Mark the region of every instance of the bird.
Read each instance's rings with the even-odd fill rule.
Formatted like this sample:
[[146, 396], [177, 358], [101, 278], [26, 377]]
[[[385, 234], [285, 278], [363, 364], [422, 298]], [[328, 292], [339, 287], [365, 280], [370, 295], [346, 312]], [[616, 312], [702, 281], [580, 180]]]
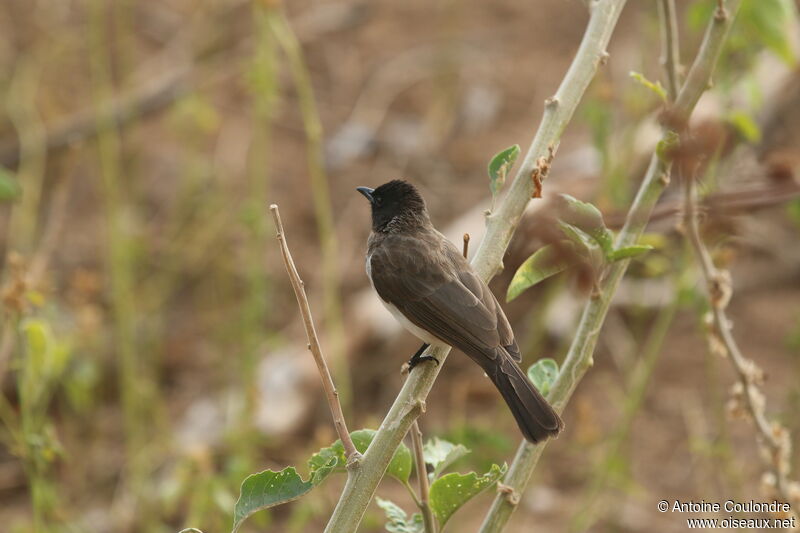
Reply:
[[425, 202], [416, 187], [404, 180], [392, 180], [374, 189], [367, 187], [356, 188], [371, 204], [371, 231], [367, 242], [366, 271], [371, 284], [382, 303], [403, 326], [424, 343], [408, 362], [410, 372], [419, 364], [428, 361], [439, 364], [435, 357], [423, 354], [429, 345], [454, 347], [463, 352], [482, 368], [503, 397], [526, 440], [533, 444], [558, 435], [565, 427], [560, 417], [530, 381], [520, 367], [521, 353], [508, 320], [494, 295], [458, 249], [433, 227]]

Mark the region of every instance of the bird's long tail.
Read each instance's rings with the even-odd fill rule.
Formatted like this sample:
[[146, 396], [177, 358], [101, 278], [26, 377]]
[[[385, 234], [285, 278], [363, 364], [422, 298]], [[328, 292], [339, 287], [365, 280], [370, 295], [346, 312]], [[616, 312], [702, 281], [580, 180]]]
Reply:
[[481, 366], [500, 392], [511, 411], [525, 439], [533, 443], [539, 442], [549, 437], [556, 436], [564, 427], [562, 420], [509, 355], [504, 352], [499, 354], [495, 360], [483, 359]]

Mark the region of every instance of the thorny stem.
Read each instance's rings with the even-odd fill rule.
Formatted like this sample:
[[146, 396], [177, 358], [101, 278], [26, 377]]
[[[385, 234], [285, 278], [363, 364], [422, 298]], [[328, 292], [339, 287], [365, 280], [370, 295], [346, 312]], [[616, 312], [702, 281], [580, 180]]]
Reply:
[[[499, 208], [487, 218], [487, 230], [471, 264], [484, 281], [488, 281], [502, 269], [502, 258], [534, 190], [531, 174], [539, 167], [540, 158], [548, 158], [574, 113], [585, 91], [599, 67], [607, 57], [606, 48], [626, 0], [593, 0], [591, 4], [591, 17], [578, 50], [555, 95], [547, 100], [541, 123], [525, 157]], [[441, 361], [439, 365], [421, 364], [410, 374], [362, 459], [360, 469], [348, 478], [333, 514], [325, 529], [328, 533], [351, 532], [356, 530], [395, 451], [414, 421], [420, 414], [420, 406], [430, 390], [449, 352], [449, 348], [437, 348], [427, 351]]]
[[789, 461], [791, 444], [787, 430], [776, 422], [770, 423], [765, 414], [764, 396], [757, 386], [763, 374], [753, 361], [745, 358], [733, 337], [731, 322], [728, 317], [726, 311], [732, 292], [731, 282], [729, 274], [716, 268], [709, 251], [701, 237], [697, 213], [697, 196], [695, 176], [687, 176], [682, 178], [683, 188], [683, 218], [685, 234], [692, 247], [707, 287], [711, 318], [714, 330], [711, 335], [715, 334], [724, 347], [726, 354], [736, 373], [741, 394], [735, 397], [740, 398], [754, 423], [758, 439], [768, 449], [766, 465], [773, 477], [775, 491], [785, 501], [798, 505], [797, 496], [793, 497], [788, 476], [790, 469]]
[[299, 306], [308, 340], [308, 348], [312, 353], [320, 375], [336, 430], [343, 444], [348, 463], [348, 468], [357, 464], [359, 456], [348, 431], [336, 389], [322, 352], [316, 332], [303, 282], [300, 277], [286, 242], [284, 230], [277, 205], [271, 204], [270, 208], [277, 230], [276, 237], [279, 241], [283, 260], [293, 288]]
[[419, 507], [421, 511], [424, 525], [426, 533], [436, 533], [436, 524], [429, 502], [429, 482], [423, 452], [422, 434], [417, 420], [415, 420], [412, 425], [410, 432], [411, 433], [412, 445], [419, 486]]
[[[622, 260], [611, 264], [600, 282], [596, 296], [588, 301], [581, 316], [575, 336], [556, 380], [551, 388], [547, 398], [558, 412], [562, 411], [584, 374], [593, 363], [592, 355], [613, 295], [629, 264], [630, 260]], [[703, 92], [707, 89], [711, 75], [734, 17], [729, 15], [721, 17], [715, 15], [709, 25], [695, 61], [671, 111], [674, 116], [682, 117], [685, 123]], [[615, 248], [625, 247], [636, 243], [644, 230], [655, 205], [668, 183], [673, 155], [666, 149], [661, 155], [657, 149], [652, 157], [647, 171], [627, 216], [626, 222], [615, 241]], [[535, 445], [523, 441], [518, 448], [517, 453], [503, 482], [505, 486], [521, 493], [525, 488], [548, 441]], [[481, 533], [498, 533], [502, 531], [516, 507], [515, 503], [510, 501], [499, 490], [480, 530]], [[742, 0], [728, 0], [727, 13], [736, 14]], [[675, 133], [666, 129], [659, 144], [666, 145], [674, 139]]]

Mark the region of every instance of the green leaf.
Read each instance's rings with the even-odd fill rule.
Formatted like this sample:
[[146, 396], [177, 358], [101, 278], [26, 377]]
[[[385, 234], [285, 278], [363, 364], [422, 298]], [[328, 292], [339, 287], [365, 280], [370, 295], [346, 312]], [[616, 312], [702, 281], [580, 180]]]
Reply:
[[659, 96], [663, 103], [667, 101], [667, 96], [666, 91], [659, 81], [653, 82], [649, 80], [642, 74], [638, 72], [634, 71], [630, 71], [629, 76], [639, 83]]
[[[321, 465], [325, 465], [333, 456], [336, 460], [335, 470], [340, 472], [345, 470], [347, 458], [341, 440], [337, 440], [330, 447], [321, 449], [310, 458], [308, 463], [312, 472]], [[408, 481], [411, 472], [412, 458], [411, 453], [407, 446], [401, 443], [394, 455], [387, 469], [387, 473], [404, 483]], [[349, 433], [358, 452], [364, 453], [374, 438], [376, 431], [371, 429], [362, 429]]]
[[793, 67], [796, 60], [790, 40], [790, 21], [793, 16], [794, 8], [789, 0], [760, 0], [743, 2], [737, 20], [737, 25], [742, 33], [760, 45], [764, 46], [788, 65]]
[[507, 290], [506, 301], [511, 302], [526, 290], [545, 279], [565, 270], [574, 264], [575, 257], [571, 254], [565, 254], [554, 245], [546, 245], [535, 252], [521, 265], [515, 273]]
[[[412, 456], [410, 451], [406, 445], [401, 443], [395, 452], [391, 460], [387, 469], [387, 473], [405, 484], [409, 479], [412, 467]], [[366, 450], [374, 438], [376, 431], [369, 429], [362, 429], [351, 433], [351, 437], [357, 450], [363, 454]], [[344, 453], [342, 446], [342, 457]]]
[[334, 468], [336, 464], [335, 458], [331, 457], [329, 463], [320, 468], [325, 473], [313, 472], [308, 481], [304, 481], [298, 474], [294, 467], [288, 467], [278, 472], [269, 470], [248, 476], [241, 485], [240, 496], [235, 505], [233, 531], [235, 533], [247, 517], [258, 511], [294, 500], [304, 495], [321, 482]]
[[451, 473], [443, 476], [432, 483], [430, 487], [430, 506], [442, 529], [455, 511], [456, 511], [468, 501], [490, 486], [494, 485], [507, 470], [507, 465], [500, 466], [493, 464], [490, 471], [480, 476], [473, 471], [467, 474]]
[[[242, 522], [254, 512], [297, 499], [322, 482], [333, 472], [341, 472], [345, 470], [347, 460], [341, 440], [337, 440], [329, 447], [321, 449], [308, 460], [310, 474], [308, 480], [304, 481], [297, 473], [294, 467], [288, 467], [278, 472], [268, 470], [249, 476], [242, 484], [240, 496], [234, 508], [234, 532], [238, 529]], [[406, 484], [410, 476], [412, 462], [411, 451], [402, 443], [396, 451], [387, 469], [386, 473]], [[360, 429], [350, 434], [356, 448], [360, 453], [364, 453], [374, 438], [376, 431], [369, 429]]]
[[591, 235], [574, 225], [562, 221], [558, 221], [559, 228], [570, 241], [579, 248], [587, 252], [593, 249], [600, 249], [599, 245]]
[[653, 249], [653, 246], [647, 245], [634, 245], [614, 250], [608, 257], [609, 262], [613, 262], [629, 258], [633, 258], [643, 254]]
[[488, 166], [488, 172], [490, 179], [490, 188], [493, 198], [502, 189], [509, 171], [511, 170], [520, 152], [520, 145], [514, 145], [495, 155], [491, 160]]
[[539, 360], [528, 368], [527, 374], [530, 380], [541, 394], [546, 397], [550, 390], [552, 384], [558, 376], [559, 369], [556, 361], [550, 358], [544, 358]]
[[454, 462], [471, 451], [461, 444], [454, 444], [448, 441], [434, 437], [423, 445], [423, 454], [426, 463], [431, 465], [434, 469], [432, 474], [434, 479], [438, 478], [444, 470]]
[[20, 186], [13, 173], [0, 165], [0, 202], [11, 202], [16, 200], [21, 196], [22, 192], [21, 186]]
[[21, 331], [24, 335], [25, 356], [21, 359], [22, 363], [20, 371], [19, 384], [22, 401], [29, 409], [44, 409], [68, 367], [72, 353], [69, 344], [57, 340], [49, 324], [44, 320], [36, 318], [30, 318], [23, 321], [20, 326]]
[[580, 228], [571, 224], [562, 221], [558, 221], [559, 226], [562, 231], [570, 240], [575, 245], [581, 250], [586, 262], [596, 270], [603, 265], [606, 260], [607, 254], [614, 250], [609, 241], [609, 248], [606, 252], [603, 248], [606, 244], [601, 245], [593, 236]]
[[560, 210], [560, 220], [577, 228], [590, 235], [593, 240], [598, 243], [605, 254], [613, 249], [613, 234], [606, 226], [603, 219], [602, 214], [599, 209], [590, 203], [581, 201], [567, 194], [559, 194], [565, 206]]
[[727, 120], [741, 136], [745, 140], [750, 143], [756, 143], [760, 141], [761, 137], [761, 131], [752, 116], [745, 112], [740, 110], [731, 112], [727, 117]]
[[385, 526], [388, 533], [423, 533], [424, 529], [424, 525], [422, 517], [419, 513], [414, 513], [410, 520], [405, 511], [391, 501], [376, 497], [376, 502], [379, 507], [384, 510], [387, 518], [389, 520]]

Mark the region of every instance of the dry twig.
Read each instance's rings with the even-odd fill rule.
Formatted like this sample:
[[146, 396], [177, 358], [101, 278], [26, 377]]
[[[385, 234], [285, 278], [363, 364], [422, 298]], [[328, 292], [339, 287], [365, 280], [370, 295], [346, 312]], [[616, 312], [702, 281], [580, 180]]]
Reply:
[[277, 230], [276, 237], [280, 244], [283, 260], [293, 288], [301, 313], [308, 340], [308, 348], [312, 353], [320, 375], [336, 430], [343, 444], [348, 462], [348, 467], [357, 463], [360, 456], [355, 447], [348, 431], [336, 389], [321, 349], [317, 336], [303, 282], [299, 275], [287, 245], [284, 231], [277, 204], [272, 204], [270, 208]]
[[744, 357], [733, 336], [731, 322], [727, 316], [726, 309], [732, 294], [731, 280], [728, 272], [715, 267], [710, 253], [701, 237], [697, 213], [697, 196], [695, 175], [683, 178], [683, 216], [684, 230], [696, 257], [706, 284], [710, 308], [710, 322], [713, 329], [709, 331], [711, 344], [718, 346], [731, 363], [737, 375], [738, 381], [734, 387], [732, 402], [733, 412], [744, 412], [752, 419], [769, 473], [765, 478], [766, 484], [772, 488], [778, 497], [793, 505], [794, 510], [800, 506], [800, 485], [789, 480], [791, 443], [788, 430], [777, 422], [770, 422], [765, 413], [765, 399], [759, 387], [763, 379], [763, 373], [754, 361]]

